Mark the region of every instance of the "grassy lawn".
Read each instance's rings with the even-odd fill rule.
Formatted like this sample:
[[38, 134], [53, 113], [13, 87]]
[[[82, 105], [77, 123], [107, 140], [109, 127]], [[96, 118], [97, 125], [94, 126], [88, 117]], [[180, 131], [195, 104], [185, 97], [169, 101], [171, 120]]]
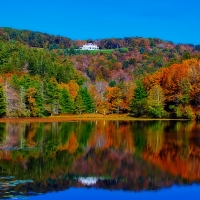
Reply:
[[92, 50], [84, 50], [76, 49], [72, 50], [75, 51], [70, 53], [70, 51], [67, 51], [71, 49], [57, 49], [59, 53], [66, 53], [66, 55], [72, 55], [83, 54], [88, 55], [86, 54], [97, 55], [98, 53], [107, 54], [111, 54], [116, 51], [123, 53], [124, 53], [128, 52], [128, 48], [119, 48], [115, 49], [108, 49]]
[[102, 53], [109, 54], [113, 53], [114, 51], [118, 51], [122, 53], [128, 52], [128, 48], [120, 48], [116, 49], [107, 49], [93, 50], [76, 50], [84, 53], [85, 52], [89, 52], [91, 54], [97, 54], [98, 52]]
[[82, 53], [89, 52], [91, 54], [96, 54], [100, 52], [101, 53], [110, 54], [116, 50], [113, 49], [103, 49], [99, 50], [76, 50], [79, 51]]

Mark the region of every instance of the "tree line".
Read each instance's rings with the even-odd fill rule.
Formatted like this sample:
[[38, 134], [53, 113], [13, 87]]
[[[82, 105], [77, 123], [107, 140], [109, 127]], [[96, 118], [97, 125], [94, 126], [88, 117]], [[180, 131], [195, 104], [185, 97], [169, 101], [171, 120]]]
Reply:
[[77, 84], [74, 80], [70, 80], [68, 84], [64, 83], [58, 83], [55, 78], [44, 77], [43, 79], [39, 76], [31, 76], [28, 74], [19, 75], [15, 74], [6, 74], [5, 81], [0, 91], [0, 116], [17, 117], [39, 117], [52, 115], [63, 114], [73, 114], [71, 113], [81, 114], [85, 112], [90, 113], [94, 112], [94, 106], [93, 101], [86, 87], [82, 87]]
[[[46, 76], [43, 79], [40, 75], [33, 76], [26, 74], [8, 73], [1, 76], [0, 103], [0, 116], [28, 116], [37, 117], [61, 114], [66, 114], [99, 113], [103, 114], [120, 113], [131, 113], [134, 117], [167, 118], [188, 118], [186, 119], [200, 118], [200, 113], [199, 109], [200, 103], [200, 60], [194, 59], [188, 59], [190, 60], [185, 60], [180, 64], [174, 64], [167, 68], [162, 68], [153, 74], [150, 74], [134, 82], [133, 81], [119, 84], [113, 83], [107, 86], [103, 85], [99, 86], [95, 86], [91, 84], [87, 87], [83, 85], [79, 85], [74, 79], [66, 83], [62, 82], [60, 83], [54, 78]], [[103, 92], [98, 91], [100, 86]]]

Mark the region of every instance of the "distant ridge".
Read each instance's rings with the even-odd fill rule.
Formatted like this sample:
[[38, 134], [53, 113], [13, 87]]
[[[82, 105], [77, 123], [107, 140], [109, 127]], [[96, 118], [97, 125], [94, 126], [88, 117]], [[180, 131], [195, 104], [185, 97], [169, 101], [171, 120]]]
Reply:
[[173, 42], [169, 41], [165, 41], [161, 39], [157, 38], [150, 38], [134, 37], [114, 38], [110, 38], [95, 40], [90, 39], [86, 40], [73, 40], [69, 38], [64, 36], [54, 35], [46, 33], [42, 33], [37, 31], [25, 30], [21, 30], [12, 28], [4, 27], [0, 27], [0, 39], [6, 41], [10, 40], [14, 40], [27, 45], [30, 47], [47, 48], [51, 50], [52, 49], [62, 49], [77, 48], [81, 46], [86, 42], [95, 42], [100, 48], [101, 49], [106, 49], [129, 48], [134, 48], [137, 46], [144, 46], [146, 42], [147, 43], [151, 43], [150, 44], [151, 47], [156, 46], [159, 48], [165, 48], [165, 46], [172, 45], [176, 46], [178, 45], [182, 45], [187, 46], [191, 48], [195, 51], [196, 50], [200, 51], [200, 45], [186, 44], [174, 44]]
[[69, 48], [73, 47], [73, 41], [70, 39], [66, 37], [61, 36], [57, 36], [45, 33], [37, 32], [38, 31], [25, 30], [21, 30], [10, 28], [2, 27], [4, 28], [0, 28], [0, 38], [2, 38], [4, 40], [16, 40], [22, 43], [29, 45], [30, 47], [47, 48], [53, 49], [56, 48]]

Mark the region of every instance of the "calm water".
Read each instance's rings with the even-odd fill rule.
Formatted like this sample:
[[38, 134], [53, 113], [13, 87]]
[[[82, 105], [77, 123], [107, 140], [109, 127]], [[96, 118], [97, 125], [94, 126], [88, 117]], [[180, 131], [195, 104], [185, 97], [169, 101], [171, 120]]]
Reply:
[[190, 198], [200, 195], [200, 125], [193, 122], [161, 121], [133, 122], [117, 121], [98, 121], [94, 122], [35, 123], [0, 123], [0, 199], [8, 198], [12, 199], [65, 199], [69, 198], [74, 199], [87, 199], [91, 197], [95, 197], [95, 199], [111, 199], [109, 198], [122, 199], [171, 198], [181, 196]]

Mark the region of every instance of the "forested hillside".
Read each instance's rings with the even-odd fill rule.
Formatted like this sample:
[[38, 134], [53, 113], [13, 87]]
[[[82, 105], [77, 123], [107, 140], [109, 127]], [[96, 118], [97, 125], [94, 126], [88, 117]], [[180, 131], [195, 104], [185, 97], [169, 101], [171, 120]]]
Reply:
[[51, 49], [58, 48], [68, 48], [73, 47], [73, 42], [71, 39], [64, 37], [60, 36], [56, 36], [44, 33], [36, 32], [28, 30], [21, 30], [9, 28], [0, 28], [0, 38], [6, 41], [14, 40], [24, 44], [26, 44], [30, 47], [47, 48]]
[[[200, 118], [200, 45], [176, 44], [158, 39], [136, 38], [92, 40], [84, 41], [78, 40], [74, 41], [68, 38], [30, 31], [25, 31], [8, 28], [0, 28], [0, 116], [3, 117], [25, 117], [29, 116], [36, 117], [63, 114], [99, 113], [103, 114], [116, 113], [130, 113], [136, 117], [172, 118]], [[87, 42], [94, 42], [103, 50], [95, 51], [81, 51], [76, 49]]]

